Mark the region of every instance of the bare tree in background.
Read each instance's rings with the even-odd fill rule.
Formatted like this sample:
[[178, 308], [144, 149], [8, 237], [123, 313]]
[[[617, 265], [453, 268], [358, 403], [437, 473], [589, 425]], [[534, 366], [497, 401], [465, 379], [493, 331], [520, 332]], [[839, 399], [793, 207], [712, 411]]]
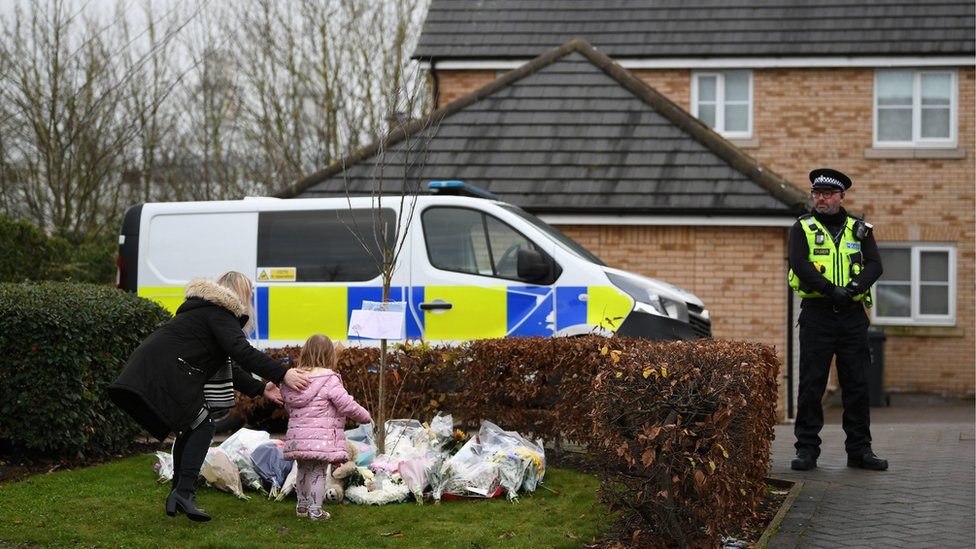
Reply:
[[[133, 145], [142, 129], [137, 121], [146, 112], [160, 109], [165, 97], [145, 93], [144, 67], [151, 52], [128, 55], [131, 38], [127, 33], [123, 3], [108, 17], [87, 12], [68, 0], [34, 0], [17, 4], [12, 16], [4, 20], [2, 40], [6, 67], [0, 77], [0, 104], [4, 105], [0, 128], [0, 163], [6, 167], [3, 178], [6, 210], [52, 233], [92, 239], [103, 238], [116, 232], [118, 219], [132, 196], [123, 182], [123, 174], [134, 169]], [[133, 95], [147, 99], [137, 104], [130, 101]], [[157, 46], [168, 38], [160, 37]]]
[[245, 141], [246, 125], [241, 113], [242, 96], [247, 92], [242, 79], [243, 66], [234, 49], [234, 34], [240, 31], [227, 20], [231, 16], [226, 5], [213, 6], [196, 21], [208, 32], [196, 32], [188, 41], [187, 50], [192, 60], [191, 74], [185, 81], [183, 96], [186, 107], [181, 114], [179, 142], [182, 148], [177, 157], [181, 165], [175, 166], [174, 174], [180, 183], [179, 200], [210, 200], [239, 198], [247, 194], [260, 194], [260, 189], [251, 183], [245, 160], [260, 152], [252, 150]]
[[[390, 91], [425, 85], [423, 79], [407, 77], [419, 70], [406, 55], [415, 44], [429, 0], [325, 0], [314, 2], [255, 0], [117, 0], [116, 11], [108, 16], [94, 12], [102, 5], [85, 0], [13, 0], [18, 8], [4, 11], [0, 54], [0, 210], [54, 232], [83, 234], [93, 238], [113, 235], [126, 207], [137, 201], [227, 199], [270, 192], [330, 164], [350, 151], [385, 135], [393, 123], [422, 115], [425, 105], [390, 109]], [[132, 26], [130, 17], [140, 13], [146, 28]], [[428, 94], [407, 90], [426, 101]]]
[[115, 212], [111, 201], [118, 187], [102, 184], [120, 164], [118, 149], [126, 135], [116, 116], [119, 100], [119, 81], [111, 70], [107, 36], [91, 21], [84, 21], [79, 14], [70, 12], [64, 1], [55, 0], [47, 3], [35, 2], [29, 17], [18, 10], [15, 25], [4, 29], [8, 65], [2, 93], [2, 102], [8, 105], [8, 117], [3, 121], [6, 161], [15, 167], [11, 187], [25, 217], [37, 225], [53, 232], [99, 234]]
[[[242, 94], [241, 117], [246, 127], [246, 141], [255, 164], [252, 174], [267, 190], [278, 188], [337, 160], [343, 153], [384, 136], [389, 128], [387, 116], [390, 98], [403, 92], [427, 98], [407, 86], [424, 86], [422, 79], [408, 79], [404, 73], [411, 65], [406, 54], [416, 41], [428, 0], [388, 0], [384, 2], [365, 2], [354, 0], [335, 0], [317, 3], [303, 3], [300, 10], [294, 10], [292, 4], [266, 0], [251, 0], [251, 9], [238, 10], [239, 41], [237, 48], [246, 89]], [[407, 117], [420, 115], [426, 103], [414, 101]]]
[[123, 62], [127, 78], [125, 106], [126, 117], [134, 126], [134, 149], [131, 153], [132, 158], [123, 177], [129, 188], [128, 202], [145, 202], [178, 198], [179, 194], [173, 192], [172, 170], [176, 155], [178, 113], [166, 106], [172, 102], [181, 80], [184, 76], [171, 61], [176, 49], [175, 37], [189, 23], [189, 19], [176, 19], [159, 15], [151, 0], [144, 0], [141, 7], [146, 25], [143, 41], [127, 18], [122, 21], [122, 35], [127, 46]]

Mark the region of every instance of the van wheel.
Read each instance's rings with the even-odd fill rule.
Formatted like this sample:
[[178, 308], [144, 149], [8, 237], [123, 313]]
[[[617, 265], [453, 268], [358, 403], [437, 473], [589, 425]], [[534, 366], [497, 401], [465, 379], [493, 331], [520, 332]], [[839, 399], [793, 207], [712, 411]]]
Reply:
[[245, 418], [233, 408], [220, 410], [213, 413], [212, 416], [215, 426], [216, 433], [226, 433], [236, 431], [245, 425]]

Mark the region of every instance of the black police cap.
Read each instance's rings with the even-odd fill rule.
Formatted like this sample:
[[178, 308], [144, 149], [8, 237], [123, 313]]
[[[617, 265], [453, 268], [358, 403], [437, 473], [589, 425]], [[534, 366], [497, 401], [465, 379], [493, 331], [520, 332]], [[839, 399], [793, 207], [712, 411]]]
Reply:
[[810, 172], [809, 177], [813, 188], [820, 188], [825, 187], [834, 188], [845, 191], [851, 187], [852, 183], [850, 178], [841, 172], [830, 168], [819, 168]]

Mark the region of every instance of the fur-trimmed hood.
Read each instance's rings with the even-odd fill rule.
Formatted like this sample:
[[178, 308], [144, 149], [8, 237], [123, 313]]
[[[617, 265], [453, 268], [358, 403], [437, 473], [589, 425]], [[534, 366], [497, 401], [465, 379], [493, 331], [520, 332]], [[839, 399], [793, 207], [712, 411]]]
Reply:
[[234, 292], [208, 279], [193, 279], [185, 286], [185, 298], [199, 298], [220, 306], [230, 311], [237, 317], [241, 317], [245, 315], [246, 309], [244, 305]]

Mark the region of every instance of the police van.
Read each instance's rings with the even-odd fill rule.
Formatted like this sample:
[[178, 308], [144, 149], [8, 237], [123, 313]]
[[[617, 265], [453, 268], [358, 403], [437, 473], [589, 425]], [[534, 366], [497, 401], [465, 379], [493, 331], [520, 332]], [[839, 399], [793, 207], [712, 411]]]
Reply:
[[310, 334], [321, 333], [348, 344], [362, 338], [350, 333], [350, 318], [368, 302], [382, 301], [381, 267], [384, 250], [398, 252], [388, 300], [404, 303], [403, 337], [436, 343], [518, 336], [568, 336], [597, 333], [665, 340], [711, 337], [710, 313], [696, 296], [673, 285], [608, 266], [576, 242], [533, 215], [459, 182], [432, 182], [431, 187], [442, 192], [413, 196], [292, 199], [254, 197], [230, 201], [147, 203], [135, 205], [126, 212], [119, 241], [118, 287], [156, 301], [174, 313], [183, 300], [183, 286], [194, 277], [215, 277], [231, 269], [250, 275], [255, 282], [253, 338], [261, 349], [302, 344]]

